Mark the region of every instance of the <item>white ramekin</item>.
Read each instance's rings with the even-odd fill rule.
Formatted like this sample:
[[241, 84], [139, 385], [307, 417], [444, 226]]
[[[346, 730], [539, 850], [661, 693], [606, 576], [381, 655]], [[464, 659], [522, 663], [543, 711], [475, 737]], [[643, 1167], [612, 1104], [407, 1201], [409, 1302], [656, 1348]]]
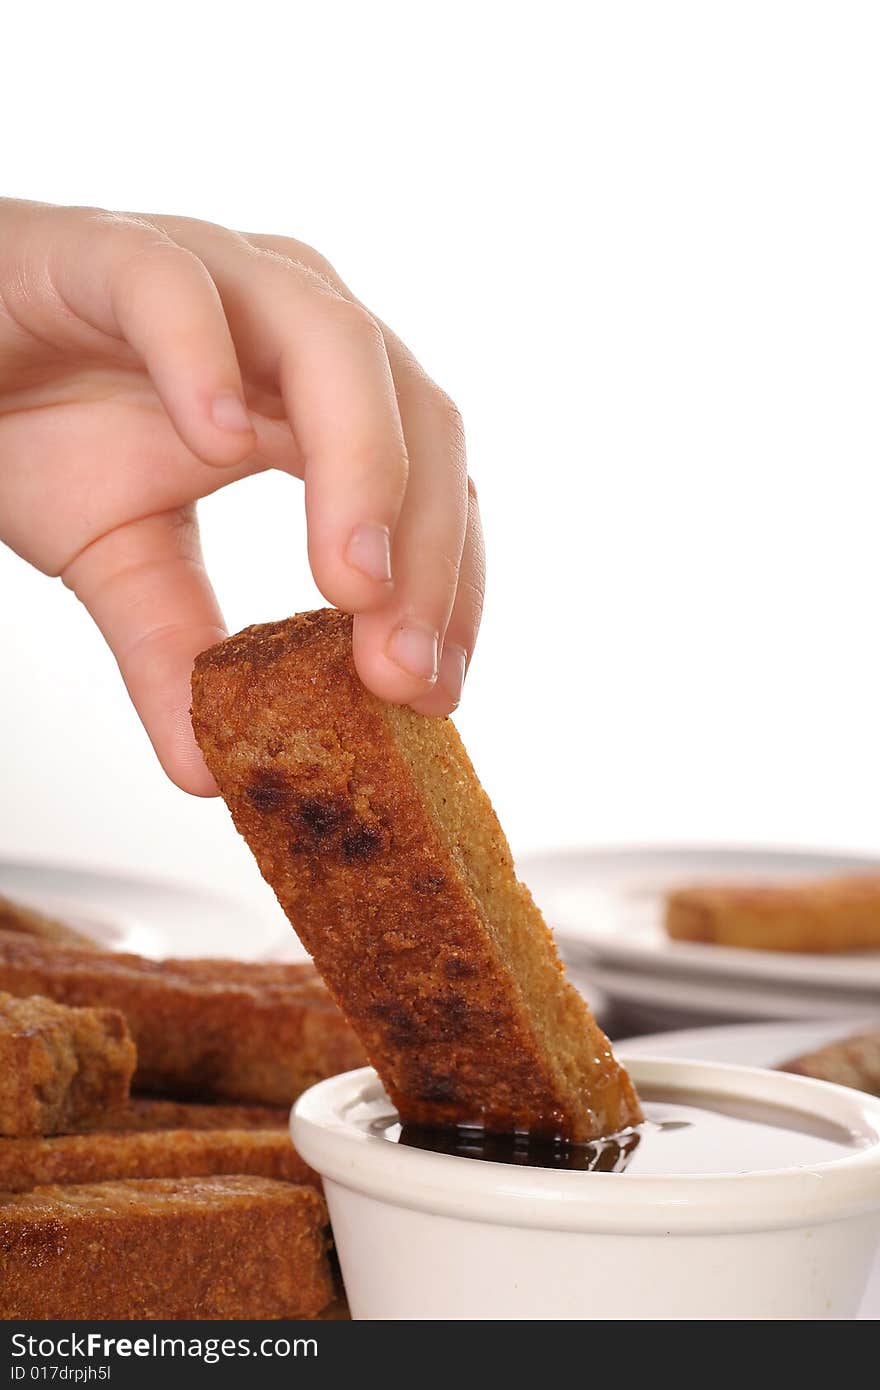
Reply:
[[362, 1116], [385, 1095], [369, 1067], [335, 1077], [308, 1090], [295, 1105], [291, 1121], [294, 1143], [304, 1159], [322, 1175], [352, 1315], [358, 1319], [526, 1320], [597, 1319], [842, 1319], [856, 1317], [880, 1234], [880, 1098], [785, 1073], [685, 1060], [634, 1058], [628, 1064], [637, 1085], [698, 1105], [709, 1095], [794, 1109], [854, 1132], [862, 1142], [842, 1158], [809, 1166], [730, 1174], [651, 1176], [523, 1168], [419, 1150], [371, 1133]]

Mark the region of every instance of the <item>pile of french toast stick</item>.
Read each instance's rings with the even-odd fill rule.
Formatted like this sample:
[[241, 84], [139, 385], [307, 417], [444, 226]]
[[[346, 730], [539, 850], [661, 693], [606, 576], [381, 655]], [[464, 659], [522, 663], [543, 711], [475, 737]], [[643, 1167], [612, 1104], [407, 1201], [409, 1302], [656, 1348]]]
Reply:
[[[320, 1180], [295, 1153], [287, 1129], [289, 1105], [311, 1084], [370, 1060], [404, 1122], [432, 1127], [477, 1126], [491, 1133], [525, 1132], [575, 1144], [627, 1130], [643, 1118], [636, 1090], [582, 998], [566, 978], [551, 935], [515, 869], [506, 839], [452, 723], [379, 702], [361, 684], [353, 663], [351, 618], [327, 609], [247, 629], [199, 656], [193, 676], [193, 730], [235, 823], [316, 965], [151, 959], [102, 950], [69, 926], [0, 900], [0, 1316], [7, 1318], [327, 1318], [344, 1316]], [[793, 1060], [791, 1069], [853, 1077], [876, 1060], [876, 1033], [842, 1055]], [[673, 935], [709, 935], [706, 903], [685, 901]]]
[[289, 1105], [307, 1085], [370, 1060], [404, 1122], [440, 1127], [474, 1124], [496, 1134], [523, 1131], [574, 1144], [621, 1131], [642, 1119], [637, 1093], [577, 990], [567, 981], [550, 932], [516, 873], [507, 842], [452, 723], [381, 703], [362, 686], [353, 664], [351, 619], [331, 609], [247, 629], [201, 655], [194, 670], [192, 718], [196, 737], [239, 831], [317, 967], [180, 960], [155, 961], [98, 951], [61, 925], [13, 913], [0, 927], [0, 1075], [14, 1074], [0, 1142], [0, 1311], [7, 1317], [325, 1317], [336, 1295], [328, 1253], [327, 1213], [317, 1182], [292, 1149], [284, 1126]]
[[288, 1132], [289, 1105], [306, 1086], [364, 1062], [362, 1049], [310, 964], [261, 964], [216, 960], [155, 960], [104, 951], [72, 929], [9, 902], [0, 902], [0, 1316], [7, 1319], [84, 1318], [311, 1318], [340, 1316], [338, 1277], [333, 1266], [327, 1213], [318, 1178], [297, 1155]]
[[[246, 629], [199, 656], [193, 676], [193, 730], [235, 823], [316, 965], [151, 959], [102, 950], [69, 926], [0, 900], [0, 1316], [7, 1318], [326, 1318], [344, 1316], [320, 1181], [295, 1152], [286, 1129], [290, 1104], [309, 1085], [370, 1060], [404, 1122], [432, 1127], [477, 1126], [491, 1133], [525, 1132], [574, 1145], [637, 1126], [643, 1115], [631, 1079], [565, 973], [540, 912], [517, 877], [507, 841], [452, 723], [379, 702], [361, 684], [353, 663], [351, 618], [328, 609]], [[876, 1063], [876, 1033], [841, 1053], [792, 1061], [792, 1069], [856, 1080]], [[676, 904], [672, 935], [725, 940], [718, 924], [730, 903], [703, 896]], [[791, 895], [778, 895], [761, 913], [788, 919]], [[775, 944], [792, 947], [794, 939], [779, 930]], [[833, 917], [833, 892], [818, 917]]]

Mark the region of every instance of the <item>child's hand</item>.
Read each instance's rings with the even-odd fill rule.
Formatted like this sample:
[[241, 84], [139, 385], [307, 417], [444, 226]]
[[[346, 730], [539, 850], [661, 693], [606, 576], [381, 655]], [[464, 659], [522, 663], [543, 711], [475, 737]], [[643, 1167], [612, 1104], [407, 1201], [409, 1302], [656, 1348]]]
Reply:
[[192, 737], [188, 716], [190, 672], [195, 655], [224, 635], [223, 620], [202, 563], [195, 513], [197, 499], [250, 474], [275, 467], [304, 478], [311, 568], [328, 601], [355, 614], [355, 660], [364, 682], [380, 696], [434, 714], [454, 709], [479, 625], [483, 580], [482, 540], [475, 496], [468, 483], [460, 420], [454, 408], [395, 336], [364, 310], [316, 251], [291, 239], [242, 235], [203, 222], [0, 200], [0, 538], [43, 572], [61, 577], [86, 605], [112, 648], [135, 705], [168, 774], [187, 791], [210, 795], [215, 789]]

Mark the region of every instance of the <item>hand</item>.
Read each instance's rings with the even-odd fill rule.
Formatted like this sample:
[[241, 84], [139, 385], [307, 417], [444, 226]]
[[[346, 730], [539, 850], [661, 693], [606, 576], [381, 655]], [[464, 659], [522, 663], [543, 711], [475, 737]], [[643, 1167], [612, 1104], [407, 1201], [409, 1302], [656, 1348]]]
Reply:
[[217, 791], [192, 737], [188, 714], [194, 656], [226, 633], [201, 557], [195, 501], [242, 478], [273, 467], [304, 478], [310, 565], [327, 601], [355, 614], [354, 654], [358, 672], [376, 695], [430, 714], [446, 714], [457, 705], [483, 607], [483, 548], [476, 498], [467, 476], [461, 422], [454, 407], [394, 335], [358, 302], [319, 253], [292, 239], [241, 234], [199, 221], [0, 200], [0, 538], [41, 571], [61, 578], [87, 606], [116, 656], [127, 688], [167, 773], [182, 789], [206, 796]]

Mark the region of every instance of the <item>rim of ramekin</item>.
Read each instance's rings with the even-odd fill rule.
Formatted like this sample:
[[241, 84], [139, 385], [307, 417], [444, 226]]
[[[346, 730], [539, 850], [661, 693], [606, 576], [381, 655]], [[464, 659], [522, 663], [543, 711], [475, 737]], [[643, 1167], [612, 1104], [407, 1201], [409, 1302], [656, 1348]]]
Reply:
[[880, 1210], [880, 1098], [810, 1078], [757, 1068], [659, 1057], [622, 1058], [637, 1086], [672, 1089], [678, 1101], [707, 1094], [780, 1106], [825, 1119], [855, 1134], [862, 1142], [844, 1157], [810, 1165], [720, 1174], [638, 1175], [523, 1168], [401, 1146], [358, 1125], [347, 1114], [357, 1102], [377, 1099], [384, 1093], [372, 1067], [342, 1074], [315, 1085], [298, 1098], [291, 1115], [291, 1134], [301, 1156], [328, 1181], [391, 1205], [464, 1220], [505, 1226], [579, 1232], [631, 1234], [712, 1234], [806, 1227]]

